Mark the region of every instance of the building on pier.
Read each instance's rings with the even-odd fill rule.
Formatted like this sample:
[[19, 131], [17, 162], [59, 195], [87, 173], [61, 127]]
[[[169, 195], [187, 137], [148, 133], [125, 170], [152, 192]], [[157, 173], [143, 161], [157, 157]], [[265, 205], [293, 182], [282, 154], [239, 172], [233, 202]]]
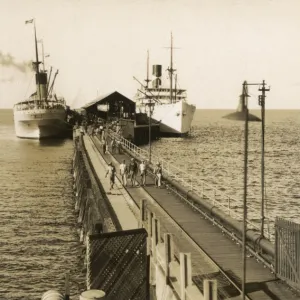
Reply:
[[117, 91], [98, 97], [82, 107], [85, 111], [88, 120], [96, 120], [100, 119], [106, 123], [114, 123], [116, 132], [126, 138], [132, 141], [137, 145], [147, 144], [149, 141], [149, 128], [151, 125], [151, 140], [155, 140], [159, 138], [160, 134], [160, 124], [151, 118], [151, 122], [146, 114], [136, 113], [136, 103], [118, 92]]
[[91, 102], [88, 103], [82, 107], [86, 112], [87, 116], [99, 117], [104, 120], [111, 120], [122, 119], [120, 118], [135, 120], [135, 102], [129, 99], [123, 95], [116, 91], [111, 93], [98, 97]]

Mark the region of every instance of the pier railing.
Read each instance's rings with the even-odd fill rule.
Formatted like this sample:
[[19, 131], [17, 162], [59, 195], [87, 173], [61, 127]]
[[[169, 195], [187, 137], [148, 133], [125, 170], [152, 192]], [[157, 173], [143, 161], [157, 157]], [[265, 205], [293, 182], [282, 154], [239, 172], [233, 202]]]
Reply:
[[276, 257], [275, 268], [277, 276], [287, 282], [291, 286], [295, 288], [300, 292], [300, 253], [299, 249], [300, 245], [300, 224], [299, 224], [277, 217], [275, 222], [276, 236], [275, 241], [276, 253]]
[[[153, 166], [157, 163], [160, 163], [164, 174], [173, 180], [177, 182], [189, 190], [189, 191], [194, 193], [208, 201], [214, 206], [221, 209], [222, 211], [235, 219], [240, 220], [242, 219], [242, 209], [243, 205], [242, 201], [235, 198], [216, 188], [210, 184], [200, 179], [196, 176], [181, 169], [173, 163], [171, 163], [152, 153], [151, 156], [151, 161], [150, 165]], [[148, 161], [149, 157], [149, 152], [146, 150], [138, 147], [110, 129], [107, 133], [109, 137], [120, 141], [121, 145], [137, 157], [142, 160]], [[252, 205], [248, 204], [248, 214], [250, 218], [257, 218], [257, 208]], [[247, 220], [249, 228], [259, 231], [261, 230], [259, 225]], [[273, 234], [265, 230], [264, 234], [269, 240], [273, 240]]]

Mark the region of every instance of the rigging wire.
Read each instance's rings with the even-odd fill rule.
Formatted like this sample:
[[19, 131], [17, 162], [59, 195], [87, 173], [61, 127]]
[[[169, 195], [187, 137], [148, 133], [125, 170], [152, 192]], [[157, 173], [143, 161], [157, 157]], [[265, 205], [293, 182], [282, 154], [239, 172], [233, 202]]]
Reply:
[[34, 73], [33, 73], [31, 78], [29, 82], [29, 86], [28, 84], [24, 97], [25, 98], [28, 92], [28, 90], [30, 86], [32, 79], [34, 75]]

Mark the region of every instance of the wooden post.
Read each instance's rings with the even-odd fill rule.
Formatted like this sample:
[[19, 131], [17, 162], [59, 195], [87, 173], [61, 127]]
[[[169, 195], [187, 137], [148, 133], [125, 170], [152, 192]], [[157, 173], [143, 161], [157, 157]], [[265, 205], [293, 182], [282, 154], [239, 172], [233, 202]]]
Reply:
[[157, 231], [157, 220], [154, 216], [152, 219], [152, 252], [153, 262], [156, 263], [156, 247], [158, 242]]
[[165, 254], [165, 272], [166, 284], [169, 284], [170, 270], [170, 264], [174, 259], [174, 247], [173, 234], [167, 233], [165, 233], [164, 236]]
[[148, 234], [147, 253], [149, 255], [151, 255], [152, 243], [152, 223], [153, 215], [151, 211], [149, 210], [147, 210], [147, 218], [148, 224], [147, 228]]
[[160, 243], [161, 243], [161, 233], [160, 222], [157, 218], [156, 220], [156, 224], [157, 238], [157, 244]]
[[148, 228], [148, 232], [149, 236], [153, 237], [152, 236], [152, 222], [153, 214], [148, 208], [147, 212]]
[[180, 253], [180, 299], [182, 300], [186, 300], [186, 288], [192, 284], [192, 271], [191, 258], [191, 254], [189, 253]]
[[69, 300], [70, 298], [70, 277], [69, 273], [66, 273], [65, 278], [65, 295], [64, 300]]
[[217, 280], [209, 280], [205, 279], [203, 283], [204, 293], [204, 300], [217, 300]]
[[145, 220], [145, 213], [146, 201], [145, 199], [141, 199], [140, 202], [140, 208], [139, 213], [140, 211], [139, 222], [139, 228], [143, 228], [143, 223]]

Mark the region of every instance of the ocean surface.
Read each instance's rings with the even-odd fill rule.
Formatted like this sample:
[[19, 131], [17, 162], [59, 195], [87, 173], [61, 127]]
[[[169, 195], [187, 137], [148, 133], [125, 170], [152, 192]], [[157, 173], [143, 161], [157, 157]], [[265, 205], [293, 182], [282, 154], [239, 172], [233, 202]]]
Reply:
[[[0, 299], [39, 299], [43, 293], [50, 289], [64, 290], [64, 273], [69, 270], [73, 282], [71, 286], [71, 295], [78, 295], [85, 287], [85, 277], [82, 253], [77, 232], [72, 191], [71, 161], [73, 152], [73, 141], [38, 141], [17, 139], [14, 132], [12, 110], [0, 110], [0, 186]], [[167, 160], [237, 199], [240, 204], [236, 206], [237, 211], [241, 211], [243, 195], [244, 134], [244, 122], [227, 120], [221, 117], [232, 111], [220, 110], [196, 110], [191, 136], [187, 138], [164, 138], [153, 143], [153, 153]], [[266, 214], [270, 220], [269, 230], [273, 231], [273, 220], [277, 215], [297, 222], [300, 222], [300, 157], [299, 152], [300, 122], [300, 111], [282, 110], [271, 110], [266, 112], [265, 160], [266, 202]], [[249, 218], [259, 225], [260, 219], [261, 179], [260, 175], [261, 151], [261, 123], [249, 123], [249, 166], [248, 197], [249, 205], [254, 206], [256, 213], [249, 214]], [[259, 116], [259, 111], [252, 111], [252, 113]]]
[[55, 289], [64, 294], [64, 275], [68, 271], [73, 282], [71, 284], [71, 295], [77, 295], [85, 289], [85, 277], [82, 250], [77, 232], [72, 193], [72, 176], [71, 172], [73, 149], [72, 140], [51, 140], [44, 142], [19, 139], [15, 137], [12, 110], [0, 110], [0, 227], [0, 299], [41, 299], [42, 294], [50, 289]]
[[[245, 126], [243, 121], [234, 121], [221, 118], [235, 110], [197, 110], [195, 114], [190, 137], [185, 139], [177, 138], [164, 138], [152, 144], [153, 153], [158, 156], [175, 164], [184, 170], [236, 199], [239, 204], [234, 207], [242, 218], [242, 208], [244, 177], [244, 130]], [[265, 143], [265, 213], [267, 218], [265, 224], [265, 230], [274, 233], [274, 219], [278, 216], [300, 223], [300, 110], [266, 110]], [[261, 201], [261, 122], [250, 122], [249, 127], [248, 188], [248, 218], [258, 227], [260, 223]], [[260, 117], [260, 110], [254, 110], [249, 112]]]

